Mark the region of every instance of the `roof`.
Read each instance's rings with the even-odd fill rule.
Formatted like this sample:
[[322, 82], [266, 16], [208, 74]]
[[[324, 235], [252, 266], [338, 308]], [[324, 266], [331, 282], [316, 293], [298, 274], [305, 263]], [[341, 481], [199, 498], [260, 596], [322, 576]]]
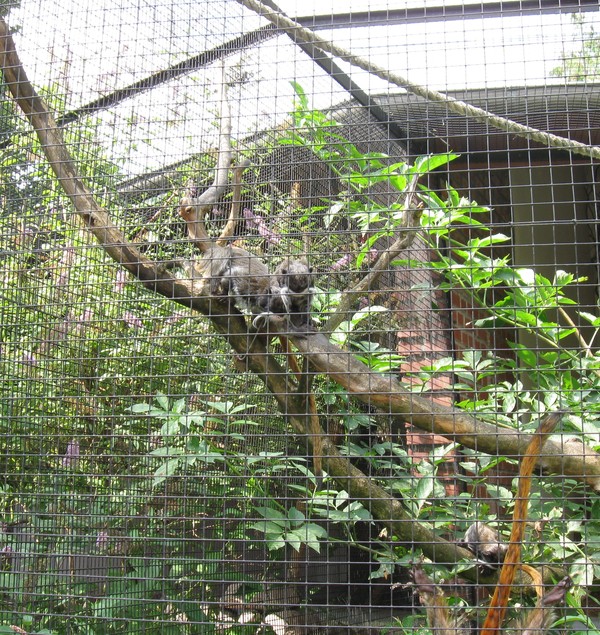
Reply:
[[[600, 145], [600, 84], [583, 84], [578, 84], [468, 90], [448, 92], [449, 96], [528, 126], [587, 144]], [[467, 117], [449, 112], [447, 105], [431, 102], [407, 93], [374, 96], [375, 100], [389, 115], [391, 120], [402, 130], [410, 146], [423, 144], [428, 152], [445, 152], [449, 150], [461, 153], [518, 151], [545, 147], [528, 140]]]

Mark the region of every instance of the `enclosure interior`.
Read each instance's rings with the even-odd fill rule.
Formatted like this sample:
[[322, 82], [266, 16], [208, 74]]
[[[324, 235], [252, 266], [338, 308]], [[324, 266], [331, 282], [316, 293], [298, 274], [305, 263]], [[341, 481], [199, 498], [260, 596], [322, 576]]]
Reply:
[[[372, 0], [359, 2], [264, 1], [262, 16], [245, 0], [56, 0], [3, 0], [0, 6], [22, 64], [21, 87], [30, 82], [55, 122], [77, 175], [120, 236], [110, 254], [82, 195], [78, 203], [49, 162], [52, 150], [15, 99], [5, 65], [0, 115], [0, 632], [31, 633], [403, 633], [430, 628], [412, 570], [421, 564], [473, 627], [481, 624], [500, 567], [477, 563], [478, 554], [436, 557], [431, 537], [458, 546], [474, 522], [487, 522], [509, 541], [520, 465], [531, 433], [547, 413], [565, 412], [534, 470], [521, 558], [540, 571], [547, 591], [568, 574], [575, 584], [554, 616], [561, 628], [595, 631], [600, 560], [599, 458], [598, 221], [597, 161], [600, 156], [600, 46], [597, 2], [481, 2]], [[257, 328], [227, 275], [211, 284], [199, 270], [208, 253], [185, 218], [186, 201], [202, 196], [223, 176], [226, 184], [203, 211], [210, 240], [249, 251], [272, 272], [287, 257], [311, 266], [312, 317], [275, 315]], [[523, 573], [515, 581], [509, 609], [514, 629], [539, 599]], [[324, 51], [298, 25], [358, 57], [353, 61]], [[527, 133], [524, 126], [579, 144], [573, 147]], [[280, 12], [299, 23], [291, 29], [269, 17]], [[164, 282], [189, 291], [187, 297], [162, 292]], [[231, 236], [223, 236], [233, 211], [238, 214]], [[479, 109], [478, 114], [459, 112], [462, 102]], [[282, 289], [269, 277], [269, 298]], [[127, 264], [129, 246], [142, 265]]]

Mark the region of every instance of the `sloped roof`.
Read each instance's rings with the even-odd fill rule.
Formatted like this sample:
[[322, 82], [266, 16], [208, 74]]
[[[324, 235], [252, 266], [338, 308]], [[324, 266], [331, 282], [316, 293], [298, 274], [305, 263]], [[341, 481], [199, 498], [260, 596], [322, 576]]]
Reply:
[[[448, 92], [450, 96], [525, 125], [587, 144], [600, 145], [600, 84], [572, 84], [531, 87], [497, 88]], [[442, 152], [450, 150], [462, 153], [485, 152], [503, 152], [539, 148], [543, 146], [473, 119], [449, 112], [445, 105], [431, 102], [407, 93], [380, 95], [375, 98], [378, 104], [389, 113], [390, 118], [403, 132], [408, 143], [426, 146], [427, 152]]]

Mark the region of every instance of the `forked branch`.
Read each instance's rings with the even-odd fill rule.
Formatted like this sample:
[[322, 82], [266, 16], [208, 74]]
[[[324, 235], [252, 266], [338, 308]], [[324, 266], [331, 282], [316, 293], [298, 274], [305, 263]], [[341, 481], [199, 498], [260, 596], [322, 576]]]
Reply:
[[421, 210], [415, 203], [419, 174], [414, 174], [411, 180], [403, 202], [404, 210], [404, 217], [401, 226], [396, 229], [394, 242], [379, 255], [375, 263], [370, 267], [370, 271], [353, 287], [345, 291], [342, 296], [339, 305], [323, 327], [324, 333], [333, 331], [347, 318], [347, 314], [361, 297], [373, 289], [378, 279], [384, 272], [389, 270], [391, 262], [403, 251], [409, 248], [415, 239], [418, 233]]
[[[223, 63], [222, 70], [219, 124], [219, 140], [217, 154], [217, 162], [213, 184], [200, 194], [196, 196], [196, 187], [193, 183], [189, 183], [180, 205], [180, 215], [186, 220], [190, 239], [203, 253], [216, 243], [209, 238], [205, 219], [207, 214], [223, 195], [227, 189], [229, 181], [229, 172], [233, 158], [233, 154], [231, 142], [231, 110], [228, 98], [228, 86], [225, 74], [225, 68]], [[216, 244], [222, 244], [222, 241], [232, 235], [237, 221], [232, 218], [234, 213], [239, 217], [239, 212], [241, 188], [241, 178], [236, 178], [237, 192], [234, 188], [234, 199], [229, 220], [223, 232]]]

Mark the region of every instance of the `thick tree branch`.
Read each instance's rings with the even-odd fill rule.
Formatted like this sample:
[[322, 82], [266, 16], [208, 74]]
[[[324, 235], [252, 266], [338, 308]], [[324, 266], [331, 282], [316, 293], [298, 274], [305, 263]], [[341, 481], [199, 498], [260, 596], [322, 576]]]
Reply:
[[[311, 333], [305, 336], [296, 336], [286, 333], [302, 355], [307, 355], [313, 369], [326, 375], [345, 388], [358, 399], [385, 412], [401, 415], [418, 428], [445, 436], [475, 450], [494, 455], [523, 456], [532, 435], [517, 433], [513, 430], [496, 426], [482, 421], [470, 413], [437, 404], [432, 399], [410, 393], [397, 379], [372, 372], [351, 354], [330, 343], [327, 337], [320, 333]], [[571, 477], [590, 484], [600, 492], [600, 455], [580, 442], [548, 440], [538, 464], [550, 472]]]

